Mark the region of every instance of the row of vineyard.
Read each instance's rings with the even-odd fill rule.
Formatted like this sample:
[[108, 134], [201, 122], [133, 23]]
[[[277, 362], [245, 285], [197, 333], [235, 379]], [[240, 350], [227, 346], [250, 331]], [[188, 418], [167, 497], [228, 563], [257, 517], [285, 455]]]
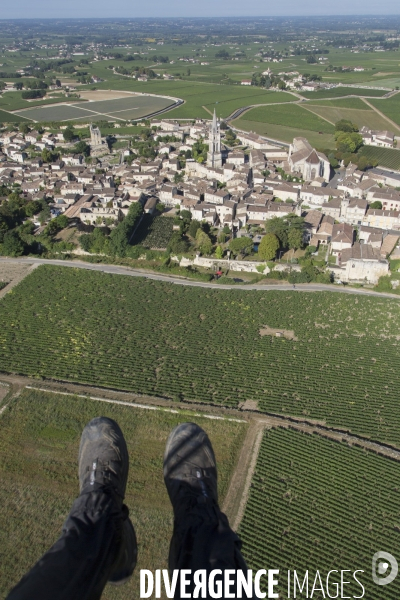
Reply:
[[[319, 592], [310, 597], [328, 597], [325, 586], [327, 573], [332, 569], [339, 570], [339, 576], [333, 577], [330, 591], [331, 597], [335, 597], [334, 581], [340, 581], [340, 570], [364, 570], [358, 576], [366, 590], [365, 597], [371, 600], [391, 600], [400, 597], [400, 578], [383, 588], [372, 583], [371, 572], [372, 555], [380, 550], [392, 552], [400, 547], [400, 463], [365, 450], [290, 429], [279, 428], [270, 430], [264, 434], [240, 531], [245, 558], [252, 569], [280, 569], [280, 597], [287, 598], [287, 570], [294, 570], [303, 575], [308, 568], [312, 587], [316, 570], [320, 571], [326, 596]], [[344, 587], [344, 596], [361, 597], [362, 590], [352, 577], [352, 572], [346, 572], [344, 580], [353, 582]]]
[[400, 150], [388, 148], [380, 148], [372, 146], [365, 146], [360, 150], [360, 155], [364, 156], [369, 159], [378, 161], [378, 165], [384, 167], [395, 170], [400, 170]]
[[[144, 394], [236, 407], [247, 400], [256, 400], [261, 411], [321, 419], [331, 426], [349, 428], [352, 432], [400, 445], [400, 357], [399, 353], [400, 303], [391, 299], [325, 292], [311, 293], [268, 291], [222, 290], [183, 286], [143, 279], [46, 265], [38, 268], [1, 300], [0, 321], [0, 370], [129, 390]], [[260, 329], [266, 326], [294, 330], [296, 340], [260, 335]]]
[[136, 245], [141, 245], [147, 248], [163, 250], [167, 248], [169, 242], [173, 232], [173, 219], [169, 217], [159, 216], [154, 217], [149, 214], [145, 214], [132, 241]]

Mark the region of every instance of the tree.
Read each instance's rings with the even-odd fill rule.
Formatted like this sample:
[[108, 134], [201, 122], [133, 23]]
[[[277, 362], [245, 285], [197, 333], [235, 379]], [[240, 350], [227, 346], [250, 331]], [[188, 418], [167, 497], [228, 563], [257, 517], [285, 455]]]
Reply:
[[335, 128], [336, 132], [340, 131], [350, 133], [359, 131], [358, 126], [350, 121], [351, 120], [342, 119], [337, 122], [336, 121]]
[[23, 100], [24, 99], [32, 99], [41, 98], [45, 96], [45, 92], [41, 90], [39, 90], [33, 89], [35, 90], [31, 90], [23, 91], [21, 95]]
[[335, 132], [336, 145], [338, 152], [345, 153], [356, 153], [359, 148], [363, 145], [363, 139], [361, 135], [355, 132], [351, 133], [339, 132]]
[[267, 233], [262, 239], [259, 245], [258, 254], [261, 259], [266, 261], [274, 259], [278, 250], [280, 246], [279, 240], [275, 234], [271, 233]]
[[47, 206], [43, 208], [39, 215], [39, 221], [42, 226], [46, 221], [48, 221], [49, 220], [51, 216], [51, 212], [49, 206]]
[[27, 217], [31, 217], [41, 211], [42, 205], [36, 200], [33, 201], [29, 202], [24, 206], [25, 213]]
[[[193, 238], [197, 238], [196, 237], [197, 232], [200, 227], [200, 222], [196, 220], [192, 220], [190, 223], [188, 230], [188, 234]], [[186, 211], [181, 211], [184, 212]]]
[[4, 234], [2, 247], [2, 251], [3, 255], [16, 257], [22, 255], [24, 251], [24, 244], [16, 231], [12, 230], [13, 231], [8, 231]]
[[221, 260], [223, 258], [224, 252], [221, 246], [217, 246], [215, 253], [216, 258], [219, 260]]
[[281, 247], [286, 248], [288, 241], [287, 237], [288, 231], [287, 226], [283, 218], [275, 217], [267, 221], [265, 227], [266, 233], [271, 233], [275, 235], [278, 239], [280, 243]]
[[75, 137], [75, 133], [72, 126], [68, 126], [63, 132], [63, 137], [66, 142], [72, 142]]
[[196, 234], [196, 245], [199, 250], [202, 254], [211, 254], [213, 245], [212, 246], [212, 242], [210, 238], [202, 229], [198, 229], [197, 233]]
[[223, 231], [218, 234], [217, 240], [220, 244], [224, 244], [225, 243], [227, 238], [227, 234]]
[[28, 124], [26, 123], [21, 123], [19, 126], [19, 128], [20, 132], [24, 134], [24, 135], [29, 133], [30, 132], [30, 128]]
[[295, 228], [291, 228], [288, 232], [288, 242], [289, 248], [293, 249], [297, 249], [301, 247], [303, 244], [303, 233], [304, 232], [299, 229]]
[[236, 255], [240, 253], [244, 254], [244, 255], [250, 252], [253, 246], [253, 241], [251, 238], [243, 236], [245, 237], [236, 238], [230, 241], [229, 245], [229, 249]]
[[88, 157], [90, 154], [90, 146], [84, 141], [80, 141], [75, 145], [74, 149], [75, 153], [85, 155], [83, 156]]
[[177, 254], [181, 254], [187, 252], [189, 245], [187, 239], [180, 234], [180, 233], [176, 231], [172, 235], [169, 242], [168, 246], [168, 250], [172, 253]]
[[382, 208], [382, 203], [379, 201], [375, 201], [370, 204], [370, 208], [374, 209], [378, 209], [381, 210]]
[[357, 162], [357, 165], [358, 169], [364, 171], [369, 168], [377, 166], [378, 162], [376, 159], [370, 159], [365, 156], [360, 156]]
[[49, 163], [53, 162], [58, 159], [58, 154], [46, 148], [45, 148], [42, 150], [41, 157], [43, 161], [44, 162]]

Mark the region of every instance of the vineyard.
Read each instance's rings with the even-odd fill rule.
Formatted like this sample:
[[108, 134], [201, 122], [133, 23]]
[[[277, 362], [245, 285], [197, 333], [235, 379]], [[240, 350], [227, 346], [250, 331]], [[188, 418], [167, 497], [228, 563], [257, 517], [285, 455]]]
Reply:
[[[304, 577], [305, 570], [310, 570], [311, 589], [316, 570], [320, 571], [324, 587], [327, 573], [332, 569], [365, 570], [358, 575], [366, 590], [365, 597], [371, 600], [395, 600], [400, 594], [400, 579], [385, 587], [380, 588], [371, 582], [371, 562], [373, 554], [380, 549], [398, 548], [400, 541], [400, 513], [399, 490], [400, 463], [362, 449], [289, 429], [271, 429], [264, 435], [240, 532], [245, 556], [251, 569], [280, 568], [280, 597], [287, 597], [287, 570], [295, 570]], [[360, 596], [362, 591], [349, 572], [345, 580], [353, 583], [345, 586], [346, 596]], [[332, 577], [331, 598], [335, 590]], [[316, 598], [322, 598], [322, 593], [317, 591]]]
[[[182, 400], [237, 407], [249, 399], [255, 401], [261, 411], [322, 420], [330, 426], [348, 428], [354, 433], [400, 445], [400, 383], [399, 354], [400, 304], [393, 299], [359, 296], [325, 292], [298, 292], [204, 289], [130, 277], [46, 265], [38, 268], [0, 301], [0, 364], [3, 371], [78, 382]], [[293, 331], [297, 340], [259, 334], [265, 327]]]
[[[0, 597], [5, 598], [8, 590], [59, 536], [63, 523], [78, 492], [77, 461], [80, 434], [85, 424], [92, 418], [101, 414], [115, 419], [120, 423], [127, 441], [131, 466], [128, 480], [126, 500], [138, 536], [139, 548], [138, 564], [133, 578], [127, 585], [117, 588], [107, 587], [102, 596], [104, 600], [131, 600], [139, 595], [139, 569], [167, 568], [168, 547], [172, 529], [172, 510], [163, 481], [162, 462], [166, 439], [173, 427], [180, 422], [194, 418], [178, 412], [174, 414], [158, 411], [149, 411], [68, 396], [40, 392], [25, 389], [19, 398], [13, 401], [2, 415], [0, 423], [0, 539], [2, 559], [0, 563]], [[246, 431], [246, 424], [195, 417], [196, 422], [207, 431], [213, 444], [219, 464], [219, 493], [223, 499]]]
[[359, 154], [368, 158], [369, 159], [374, 159], [378, 161], [378, 165], [384, 167], [395, 170], [400, 170], [400, 150], [388, 148], [381, 148], [370, 146], [365, 146], [361, 149]]
[[137, 231], [132, 241], [135, 245], [141, 245], [147, 248], [163, 250], [167, 247], [173, 232], [173, 219], [168, 217], [160, 216], [153, 217], [151, 214], [145, 214]]

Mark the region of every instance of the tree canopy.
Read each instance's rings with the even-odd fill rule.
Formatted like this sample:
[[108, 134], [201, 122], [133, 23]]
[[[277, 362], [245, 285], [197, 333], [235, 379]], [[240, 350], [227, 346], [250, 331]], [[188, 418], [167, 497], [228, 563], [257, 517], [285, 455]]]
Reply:
[[271, 233], [267, 233], [262, 239], [259, 245], [258, 250], [258, 254], [260, 258], [267, 261], [274, 259], [278, 250], [280, 246], [279, 240], [275, 234]]
[[335, 128], [336, 132], [340, 132], [338, 131], [349, 133], [356, 132], [360, 131], [357, 125], [353, 123], [350, 120], [342, 119], [337, 122], [336, 121]]
[[240, 237], [231, 240], [229, 244], [229, 249], [236, 255], [240, 253], [245, 254], [249, 253], [253, 246], [253, 240], [249, 237]]

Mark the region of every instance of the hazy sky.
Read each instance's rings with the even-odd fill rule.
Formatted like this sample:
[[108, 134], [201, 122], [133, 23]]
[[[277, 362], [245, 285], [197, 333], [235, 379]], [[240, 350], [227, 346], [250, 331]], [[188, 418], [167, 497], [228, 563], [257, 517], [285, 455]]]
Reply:
[[21, 18], [57, 18], [96, 17], [100, 18], [121, 17], [182, 17], [243, 16], [335, 15], [364, 15], [387, 14], [396, 15], [400, 14], [400, 0], [382, 0], [378, 3], [371, 0], [337, 0], [333, 2], [315, 2], [315, 0], [285, 0], [285, 2], [273, 2], [269, 0], [254, 0], [250, 3], [242, 0], [153, 0], [149, 2], [141, 2], [137, 0], [72, 0], [16, 0], [9, 2], [2, 0], [0, 19]]

